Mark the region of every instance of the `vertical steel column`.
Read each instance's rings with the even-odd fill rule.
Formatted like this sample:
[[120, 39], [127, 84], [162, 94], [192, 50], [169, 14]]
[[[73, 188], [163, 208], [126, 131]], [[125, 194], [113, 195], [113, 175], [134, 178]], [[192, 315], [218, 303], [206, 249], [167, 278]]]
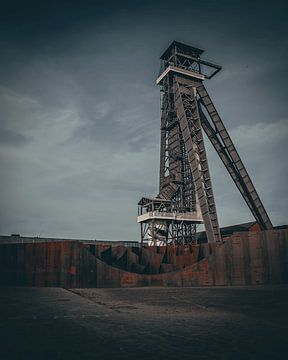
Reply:
[[174, 78], [175, 94], [175, 106], [179, 123], [183, 137], [186, 150], [199, 202], [206, 231], [208, 242], [220, 242], [221, 238], [212, 186], [208, 165], [202, 132], [196, 96], [196, 90], [195, 86], [191, 86], [191, 82], [188, 82], [183, 78], [176, 76]]

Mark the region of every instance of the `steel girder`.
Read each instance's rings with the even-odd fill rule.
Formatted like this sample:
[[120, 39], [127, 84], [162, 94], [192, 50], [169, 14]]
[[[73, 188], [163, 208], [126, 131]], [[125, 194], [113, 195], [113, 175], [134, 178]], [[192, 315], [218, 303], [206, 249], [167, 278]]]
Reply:
[[209, 242], [220, 242], [221, 238], [218, 221], [216, 207], [212, 187], [205, 147], [202, 132], [195, 85], [191, 85], [191, 81], [175, 75], [174, 80], [175, 93], [174, 94], [177, 116], [183, 137], [186, 152], [188, 157], [190, 168], [195, 186], [195, 190], [198, 198], [207, 236]]
[[[240, 192], [256, 220], [260, 225], [263, 230], [268, 230], [274, 228], [256, 190], [238, 153], [214, 105], [203, 84], [197, 87], [197, 92], [199, 95], [199, 105], [201, 117], [201, 123], [204, 130], [226, 168]], [[201, 108], [201, 104], [203, 105], [209, 115], [211, 123], [208, 119]]]

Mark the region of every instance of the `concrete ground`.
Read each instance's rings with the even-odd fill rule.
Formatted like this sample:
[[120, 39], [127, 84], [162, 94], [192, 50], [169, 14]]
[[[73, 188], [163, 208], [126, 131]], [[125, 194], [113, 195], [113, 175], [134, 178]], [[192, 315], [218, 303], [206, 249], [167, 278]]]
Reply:
[[252, 359], [288, 359], [288, 286], [258, 287], [202, 288], [144, 288], [122, 289], [78, 289], [71, 291], [58, 288], [0, 288], [0, 359], [121, 359]]

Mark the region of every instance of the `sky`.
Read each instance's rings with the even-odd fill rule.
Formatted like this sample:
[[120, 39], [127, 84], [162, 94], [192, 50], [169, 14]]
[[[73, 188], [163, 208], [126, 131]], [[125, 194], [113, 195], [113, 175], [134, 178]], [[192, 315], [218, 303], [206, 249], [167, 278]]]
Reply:
[[[86, 0], [28, 1], [2, 1], [0, 18], [0, 167], [1, 171], [0, 200], [0, 234], [17, 233], [28, 236], [124, 240], [140, 240], [140, 229], [136, 222], [137, 203], [142, 196], [155, 196], [158, 190], [160, 126], [160, 90], [155, 83], [160, 67], [160, 56], [174, 39], [204, 49], [203, 58], [221, 64], [224, 69], [213, 78], [204, 83], [233, 140], [274, 225], [286, 224], [288, 220], [287, 189], [288, 177], [287, 162], [288, 146], [287, 83], [288, 34], [285, 1], [192, 0], [172, 1], [110, 1]], [[254, 220], [210, 143], [206, 143], [220, 226], [225, 226]]]

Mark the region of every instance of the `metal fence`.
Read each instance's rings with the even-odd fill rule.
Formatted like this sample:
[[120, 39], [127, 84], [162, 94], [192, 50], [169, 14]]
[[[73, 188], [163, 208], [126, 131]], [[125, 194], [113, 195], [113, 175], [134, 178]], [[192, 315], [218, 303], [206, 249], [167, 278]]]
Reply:
[[88, 240], [90, 239], [71, 239], [51, 238], [29, 237], [23, 237], [19, 235], [12, 235], [10, 236], [0, 236], [0, 244], [8, 244], [31, 243], [45, 243], [49, 242], [78, 241], [87, 244], [102, 245], [119, 246], [119, 245], [131, 247], [139, 247], [141, 246], [140, 242], [136, 241], [124, 240], [112, 240], [94, 239]]

